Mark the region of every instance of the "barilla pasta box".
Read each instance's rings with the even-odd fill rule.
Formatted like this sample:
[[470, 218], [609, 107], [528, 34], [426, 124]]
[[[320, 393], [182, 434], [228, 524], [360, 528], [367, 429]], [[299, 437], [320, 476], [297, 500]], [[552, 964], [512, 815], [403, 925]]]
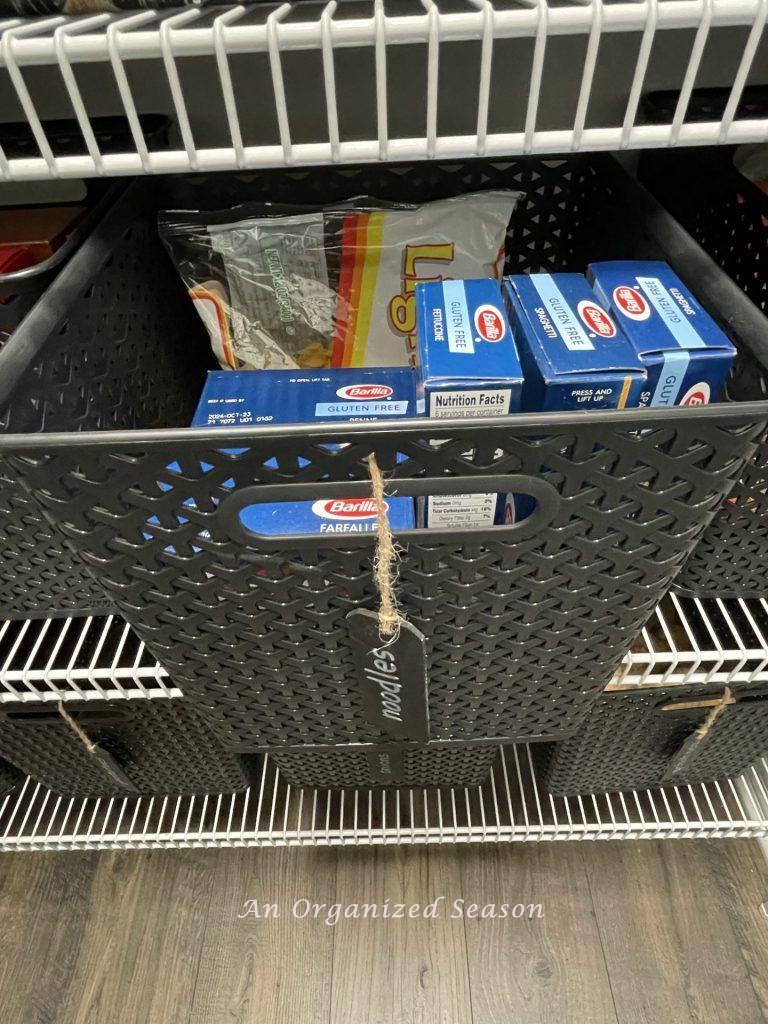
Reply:
[[505, 298], [513, 332], [518, 345], [525, 378], [522, 406], [525, 411], [586, 410], [635, 407], [647, 379], [640, 358], [612, 317], [600, 304], [584, 276], [576, 273], [513, 275], [505, 280]]
[[587, 269], [596, 293], [602, 302], [610, 308], [646, 368], [648, 380], [638, 402], [643, 406], [703, 405], [718, 398], [735, 356], [735, 347], [666, 263], [658, 261], [616, 261], [593, 264]]
[[499, 416], [519, 411], [523, 376], [514, 339], [506, 318], [499, 284], [491, 278], [461, 281], [446, 280], [419, 284], [416, 288], [417, 306], [419, 381], [419, 396], [424, 398], [426, 415], [434, 418]]
[[316, 371], [278, 370], [210, 371], [191, 426], [204, 427], [354, 421], [410, 417], [417, 416], [415, 372], [407, 367], [357, 369], [341, 368]]
[[[514, 339], [507, 320], [499, 284], [493, 279], [435, 281], [416, 285], [419, 372], [418, 393], [427, 416], [434, 418], [455, 418], [501, 416], [520, 411], [523, 375]], [[425, 526], [457, 527], [470, 526], [490, 526], [503, 521], [505, 496], [494, 494], [430, 497], [419, 502], [420, 522]]]
[[[226, 427], [248, 425], [357, 421], [412, 417], [416, 415], [415, 372], [407, 367], [381, 369], [331, 369], [311, 372], [292, 370], [215, 371], [209, 372], [192, 427]], [[289, 535], [374, 532], [377, 528], [377, 507], [372, 497], [342, 497], [308, 501], [251, 504], [238, 513], [244, 527], [257, 535]], [[414, 507], [412, 498], [387, 497], [387, 514], [391, 528], [395, 531], [414, 527]]]
[[[336, 498], [308, 501], [255, 504], [244, 508], [239, 515], [244, 527], [256, 534], [271, 535], [342, 534], [376, 532], [378, 525], [377, 505], [371, 496], [351, 498]], [[414, 527], [413, 499], [388, 497], [385, 502], [389, 525], [394, 532]]]

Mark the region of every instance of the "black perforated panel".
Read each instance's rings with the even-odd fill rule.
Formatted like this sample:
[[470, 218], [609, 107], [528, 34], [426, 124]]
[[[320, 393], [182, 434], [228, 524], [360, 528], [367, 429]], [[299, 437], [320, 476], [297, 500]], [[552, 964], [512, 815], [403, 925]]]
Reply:
[[[0, 408], [0, 432], [10, 433], [169, 426], [188, 422], [195, 408], [205, 365], [204, 347], [199, 346], [201, 326], [150, 222], [145, 216], [116, 237], [102, 228], [97, 230], [63, 272], [76, 284], [76, 292], [63, 295], [69, 310], [46, 341], [42, 354], [30, 363], [6, 408]], [[0, 618], [42, 616], [55, 611], [80, 613], [109, 609], [109, 600], [91, 574], [20, 489], [12, 467], [0, 463]], [[0, 355], [0, 374], [18, 348], [51, 327], [51, 322], [27, 322], [13, 335]], [[92, 281], [79, 275], [79, 265], [103, 247], [105, 263]], [[41, 303], [53, 305], [54, 290], [49, 289]], [[133, 201], [131, 192], [120, 202], [129, 209]]]
[[[67, 711], [92, 740], [110, 755], [139, 794], [180, 794], [230, 792], [244, 788], [248, 782], [244, 760], [221, 749], [210, 730], [195, 711], [178, 699], [146, 699], [102, 705], [67, 703]], [[0, 712], [0, 756], [54, 791], [69, 796], [130, 795], [89, 752], [82, 741], [51, 705], [9, 705]], [[33, 716], [44, 711], [44, 721]]]
[[[488, 777], [498, 753], [496, 746], [478, 745], [399, 747], [382, 745], [370, 747], [343, 747], [274, 752], [271, 756], [285, 781], [292, 786], [331, 789], [388, 786], [413, 787], [468, 786], [482, 785]], [[377, 758], [385, 758], [392, 771], [385, 782], [377, 765]]]
[[[401, 490], [430, 489], [428, 479], [495, 473], [511, 487], [521, 474], [536, 478], [542, 504], [532, 518], [510, 529], [497, 527], [473, 537], [432, 531], [401, 535], [400, 599], [403, 612], [428, 638], [429, 718], [432, 739], [554, 738], [573, 730], [665, 591], [736, 473], [760, 426], [721, 424], [696, 415], [650, 427], [651, 415], [604, 414], [552, 432], [545, 418], [528, 430], [512, 417], [499, 425], [415, 426], [372, 430], [370, 425], [290, 435], [290, 431], [219, 431], [206, 443], [197, 431], [140, 443], [86, 444], [23, 459], [26, 471], [88, 558], [117, 605], [186, 694], [200, 703], [227, 742], [244, 749], [267, 745], [377, 741], [362, 706], [345, 618], [352, 608], [377, 606], [371, 570], [372, 535], [260, 541], [238, 526], [237, 508], [248, 501], [309, 496], [321, 481], [344, 481], [344, 490], [368, 491], [367, 454], [374, 449], [381, 465], [393, 471], [396, 450], [406, 457], [394, 471]], [[343, 442], [342, 450], [329, 451], [330, 441]]]
[[606, 695], [596, 702], [576, 736], [552, 746], [543, 775], [544, 786], [551, 794], [566, 796], [657, 787], [661, 785], [706, 782], [739, 775], [768, 751], [768, 698], [744, 700], [726, 708], [720, 713], [703, 741], [696, 746], [696, 752], [679, 772], [670, 772], [672, 760], [686, 740], [705, 723], [710, 708], [663, 711], [664, 706], [672, 703], [720, 698], [723, 688], [676, 687]]

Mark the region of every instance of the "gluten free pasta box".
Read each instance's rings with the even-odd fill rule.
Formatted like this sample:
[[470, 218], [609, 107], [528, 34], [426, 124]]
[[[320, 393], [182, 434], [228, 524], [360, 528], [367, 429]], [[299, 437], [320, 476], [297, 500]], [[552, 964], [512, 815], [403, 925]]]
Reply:
[[588, 273], [598, 297], [612, 312], [646, 368], [648, 380], [638, 402], [642, 406], [704, 405], [718, 398], [735, 356], [735, 348], [710, 316], [667, 264], [660, 261], [614, 261], [591, 264]]
[[[192, 427], [214, 427], [323, 422], [348, 422], [413, 417], [417, 411], [414, 371], [408, 367], [379, 369], [331, 369], [318, 371], [262, 370], [209, 372]], [[245, 529], [257, 535], [291, 535], [375, 532], [378, 527], [376, 502], [370, 497], [346, 497], [342, 493], [339, 497], [310, 501], [255, 503], [240, 510], [240, 520]], [[414, 527], [414, 499], [403, 497], [390, 497], [386, 499], [388, 520], [393, 531]]]
[[[523, 374], [514, 339], [507, 320], [499, 284], [493, 279], [435, 281], [417, 285], [418, 361], [420, 373], [418, 392], [427, 416], [434, 418], [456, 418], [502, 416], [520, 411]], [[483, 527], [503, 522], [505, 494], [482, 494], [428, 497], [419, 501], [419, 518], [423, 525], [451, 528], [468, 526]]]
[[638, 355], [614, 320], [600, 304], [583, 275], [575, 273], [513, 275], [505, 280], [505, 298], [513, 332], [518, 345], [525, 378], [522, 404], [525, 412], [636, 407], [647, 376]]

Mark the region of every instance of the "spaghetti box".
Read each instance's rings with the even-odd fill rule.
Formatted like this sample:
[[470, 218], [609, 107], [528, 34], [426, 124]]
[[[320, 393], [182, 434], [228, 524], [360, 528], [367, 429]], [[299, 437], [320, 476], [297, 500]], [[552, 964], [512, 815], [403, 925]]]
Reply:
[[718, 397], [735, 356], [735, 349], [723, 332], [666, 263], [641, 261], [618, 261], [592, 264], [588, 271], [598, 297], [611, 309], [647, 370], [648, 382], [641, 395], [640, 406], [703, 405]]
[[[521, 367], [513, 336], [506, 318], [499, 284], [492, 279], [430, 281], [416, 286], [418, 344], [420, 374], [419, 395], [423, 398], [426, 415], [433, 418], [502, 416], [519, 411], [523, 380]], [[451, 528], [492, 526], [503, 521], [505, 494], [479, 494], [434, 496], [419, 500], [419, 520], [422, 525]]]
[[647, 376], [633, 347], [609, 314], [599, 304], [587, 281], [580, 273], [547, 274], [515, 275], [505, 280], [505, 297], [512, 327], [519, 349], [524, 372], [523, 407], [525, 411], [588, 410], [637, 406]]
[[206, 383], [192, 423], [192, 427], [207, 427], [324, 422], [357, 421], [409, 417], [417, 415], [414, 371], [406, 367], [359, 369], [341, 368], [318, 371], [276, 370], [212, 371], [208, 373]]
[[[416, 416], [415, 373], [411, 368], [390, 368], [381, 369], [341, 368], [317, 371], [262, 370], [242, 371], [213, 371], [209, 373], [192, 425], [196, 427], [227, 427], [249, 425], [357, 421]], [[247, 506], [240, 511], [240, 521], [249, 531], [264, 535], [289, 535], [374, 532], [377, 528], [376, 504], [371, 497], [353, 498], [340, 497], [315, 501], [259, 503]], [[414, 527], [413, 498], [391, 497], [387, 499], [387, 514], [392, 529], [396, 531]]]

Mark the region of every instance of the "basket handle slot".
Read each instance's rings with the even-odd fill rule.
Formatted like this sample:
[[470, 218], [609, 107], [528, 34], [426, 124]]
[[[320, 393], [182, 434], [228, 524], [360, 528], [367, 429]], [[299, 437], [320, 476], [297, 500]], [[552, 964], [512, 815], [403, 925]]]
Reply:
[[[561, 497], [551, 484], [538, 478], [521, 474], [489, 476], [393, 479], [386, 482], [386, 498], [482, 494], [489, 493], [528, 496], [533, 504], [530, 514], [520, 521], [490, 527], [444, 528], [416, 528], [392, 531], [401, 543], [424, 540], [463, 543], [522, 539], [534, 535], [553, 521], [561, 508]], [[345, 483], [323, 481], [319, 482], [259, 485], [243, 488], [226, 497], [217, 509], [217, 517], [230, 537], [239, 544], [263, 548], [316, 549], [320, 546], [366, 546], [375, 543], [376, 532], [356, 533], [265, 534], [256, 532], [243, 523], [243, 514], [246, 510], [266, 504], [340, 498], [371, 497], [371, 481], [352, 481]]]

